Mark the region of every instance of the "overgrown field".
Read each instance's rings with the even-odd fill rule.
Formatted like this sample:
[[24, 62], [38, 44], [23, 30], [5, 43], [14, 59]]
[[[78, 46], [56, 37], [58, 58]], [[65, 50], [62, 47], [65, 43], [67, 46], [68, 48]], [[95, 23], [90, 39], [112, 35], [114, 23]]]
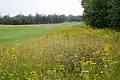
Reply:
[[21, 43], [17, 43], [9, 45], [1, 45], [0, 48], [0, 80], [120, 80], [120, 32], [112, 31], [114, 30], [104, 29], [94, 29], [89, 27], [85, 25], [75, 25], [75, 26], [63, 28], [49, 34], [44, 35], [35, 39], [29, 40]]

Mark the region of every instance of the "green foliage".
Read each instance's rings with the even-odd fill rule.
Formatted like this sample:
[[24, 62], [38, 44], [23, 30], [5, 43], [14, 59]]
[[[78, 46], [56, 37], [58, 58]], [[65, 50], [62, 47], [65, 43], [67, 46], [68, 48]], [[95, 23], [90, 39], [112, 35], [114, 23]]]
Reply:
[[115, 29], [120, 29], [120, 0], [110, 0], [109, 2], [110, 6], [109, 4], [110, 8], [109, 10], [108, 13], [109, 11], [109, 16], [111, 27]]
[[83, 17], [84, 15], [84, 20], [86, 23], [86, 24], [94, 26], [100, 28], [112, 28], [116, 29], [120, 28], [120, 16], [119, 12], [120, 14], [120, 8], [119, 10], [120, 5], [120, 1], [118, 0], [82, 0], [82, 3], [84, 10], [85, 8], [84, 12]]
[[[34, 15], [34, 16], [30, 14], [27, 16], [20, 14], [13, 17], [11, 17], [8, 15], [6, 15], [2, 17], [0, 15], [0, 24], [15, 25], [31, 24], [49, 24], [58, 23], [62, 23], [66, 21], [71, 21], [69, 22], [74, 21], [82, 21], [81, 18], [81, 16], [74, 16], [71, 18], [70, 16], [60, 15], [55, 14], [53, 15], [45, 15], [36, 13], [36, 15]], [[70, 18], [72, 19], [69, 19]]]

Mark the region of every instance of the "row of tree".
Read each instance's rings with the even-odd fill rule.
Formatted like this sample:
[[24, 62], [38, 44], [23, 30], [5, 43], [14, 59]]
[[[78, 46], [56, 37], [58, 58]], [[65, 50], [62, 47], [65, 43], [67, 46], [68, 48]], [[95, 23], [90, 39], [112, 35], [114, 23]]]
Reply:
[[15, 25], [31, 24], [47, 24], [58, 23], [62, 23], [66, 21], [70, 22], [71, 21], [81, 21], [82, 20], [81, 16], [75, 16], [71, 15], [67, 16], [63, 15], [55, 15], [57, 14], [51, 15], [46, 15], [38, 14], [37, 12], [37, 14], [33, 16], [32, 14], [31, 16], [31, 14], [27, 16], [20, 14], [16, 16], [11, 17], [8, 15], [2, 16], [4, 17], [0, 16], [0, 24]]
[[82, 0], [82, 4], [84, 9], [84, 12], [83, 16], [84, 20], [86, 23], [86, 24], [98, 27], [99, 28], [112, 28], [116, 29], [120, 28], [120, 0]]

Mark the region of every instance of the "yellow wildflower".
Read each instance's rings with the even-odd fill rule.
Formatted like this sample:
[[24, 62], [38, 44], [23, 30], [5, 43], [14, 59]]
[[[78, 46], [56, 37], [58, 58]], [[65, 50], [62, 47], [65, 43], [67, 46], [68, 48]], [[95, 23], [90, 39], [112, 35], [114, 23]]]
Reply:
[[53, 72], [56, 72], [57, 71], [56, 68], [53, 68]]
[[109, 53], [110, 48], [109, 44], [106, 44], [104, 47], [104, 51], [105, 53]]
[[15, 48], [11, 48], [13, 52], [15, 49]]

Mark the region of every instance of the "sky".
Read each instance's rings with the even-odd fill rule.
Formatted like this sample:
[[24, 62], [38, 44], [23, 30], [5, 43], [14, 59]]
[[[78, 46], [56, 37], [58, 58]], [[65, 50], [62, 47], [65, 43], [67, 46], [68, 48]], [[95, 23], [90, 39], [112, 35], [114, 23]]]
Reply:
[[69, 15], [69, 14], [76, 15], [82, 15], [83, 11], [83, 9], [80, 2], [82, 0], [78, 1], [80, 0], [0, 0], [0, 13], [3, 15], [9, 14], [10, 16], [14, 16], [21, 13], [25, 15], [31, 14], [34, 15], [38, 12], [40, 14], [54, 14], [54, 13], [58, 14], [62, 14]]

